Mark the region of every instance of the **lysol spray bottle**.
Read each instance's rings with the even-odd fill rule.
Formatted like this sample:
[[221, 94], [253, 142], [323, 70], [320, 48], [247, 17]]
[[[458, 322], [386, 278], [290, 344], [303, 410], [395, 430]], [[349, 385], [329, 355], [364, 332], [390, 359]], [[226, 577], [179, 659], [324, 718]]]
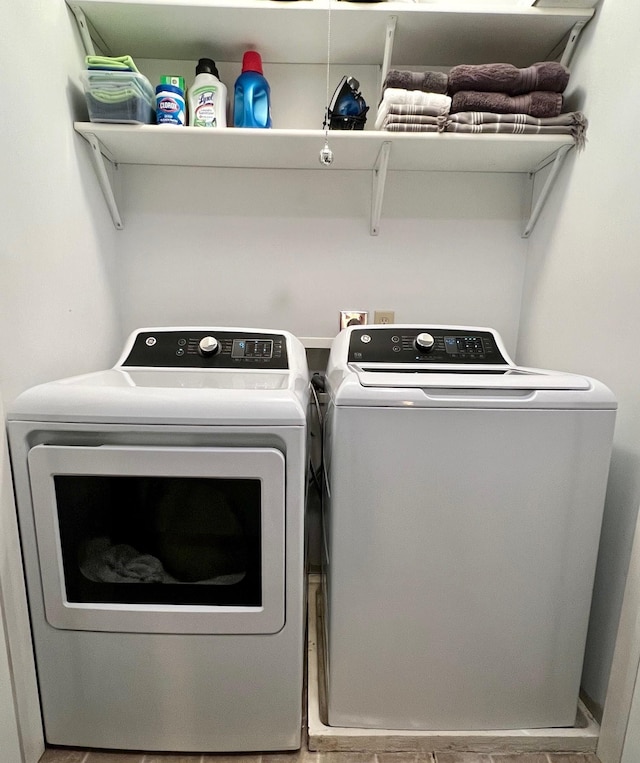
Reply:
[[219, 79], [219, 73], [214, 61], [207, 58], [201, 58], [196, 68], [196, 75], [193, 84], [189, 90], [188, 100], [189, 108], [189, 122], [190, 126], [214, 128], [226, 127], [227, 88]]

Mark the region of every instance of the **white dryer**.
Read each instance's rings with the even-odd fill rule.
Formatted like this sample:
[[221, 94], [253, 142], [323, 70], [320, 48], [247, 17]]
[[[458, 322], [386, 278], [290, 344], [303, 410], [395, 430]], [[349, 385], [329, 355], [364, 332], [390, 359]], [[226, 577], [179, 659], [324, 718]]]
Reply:
[[334, 726], [397, 729], [462, 730], [573, 726], [575, 719], [616, 410], [614, 396], [603, 384], [586, 377], [515, 366], [495, 330], [475, 327], [395, 325], [349, 327], [334, 339], [327, 370], [328, 405], [325, 434], [326, 497], [324, 522], [325, 553], [325, 634], [328, 723]]
[[300, 746], [303, 681], [304, 583], [304, 515], [307, 456], [308, 371], [303, 345], [288, 332], [238, 328], [150, 328], [134, 331], [114, 369], [40, 385], [20, 395], [9, 412], [8, 427], [45, 733], [48, 743], [84, 747], [180, 751], [232, 751], [296, 749]]

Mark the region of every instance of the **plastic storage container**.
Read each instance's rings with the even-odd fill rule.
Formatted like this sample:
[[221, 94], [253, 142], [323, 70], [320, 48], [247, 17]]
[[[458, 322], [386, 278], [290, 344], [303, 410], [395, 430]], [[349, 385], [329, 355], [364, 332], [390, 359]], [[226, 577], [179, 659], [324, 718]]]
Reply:
[[270, 86], [263, 75], [262, 63], [260, 54], [254, 51], [246, 51], [243, 57], [242, 72], [236, 81], [234, 91], [234, 127], [265, 128], [271, 128]]
[[155, 120], [155, 92], [148, 79], [139, 73], [128, 71], [86, 70], [80, 73], [91, 122], [109, 122], [143, 124], [153, 124]]

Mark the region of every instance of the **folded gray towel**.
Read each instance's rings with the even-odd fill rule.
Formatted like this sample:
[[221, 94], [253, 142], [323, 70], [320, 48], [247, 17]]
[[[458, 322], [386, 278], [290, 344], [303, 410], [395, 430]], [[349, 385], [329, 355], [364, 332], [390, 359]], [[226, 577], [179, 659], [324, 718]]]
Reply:
[[501, 63], [478, 65], [470, 65], [464, 64], [453, 67], [449, 73], [449, 94], [465, 91], [497, 92], [515, 95], [536, 91], [563, 93], [569, 81], [570, 70], [559, 62], [537, 62], [528, 68], [520, 69], [511, 64]]
[[428, 71], [420, 72], [390, 69], [383, 84], [383, 90], [387, 88], [399, 88], [409, 90], [420, 90], [426, 92], [431, 92], [441, 94], [446, 94], [448, 85], [448, 77], [446, 73]]
[[399, 132], [441, 132], [440, 127], [435, 125], [427, 124], [399, 123], [393, 123], [388, 125], [384, 128], [386, 131]]
[[451, 115], [446, 118], [445, 132], [478, 133], [529, 134], [567, 134], [572, 136], [576, 144], [577, 150], [582, 150], [585, 144], [588, 122], [583, 112], [566, 112], [555, 117], [545, 118], [537, 118], [524, 114], [499, 114], [488, 112], [462, 112]]
[[[416, 114], [388, 114], [384, 119], [379, 129], [390, 131], [397, 131], [401, 129], [397, 125], [407, 125], [427, 126], [435, 128], [435, 130], [440, 132], [444, 131], [447, 120], [447, 116], [432, 116]], [[409, 131], [408, 127], [403, 130]]]
[[466, 111], [476, 111], [500, 113], [519, 113], [541, 118], [554, 117], [560, 114], [562, 107], [563, 99], [561, 94], [552, 92], [533, 92], [512, 97], [502, 93], [490, 92], [462, 91], [452, 96], [451, 114]]

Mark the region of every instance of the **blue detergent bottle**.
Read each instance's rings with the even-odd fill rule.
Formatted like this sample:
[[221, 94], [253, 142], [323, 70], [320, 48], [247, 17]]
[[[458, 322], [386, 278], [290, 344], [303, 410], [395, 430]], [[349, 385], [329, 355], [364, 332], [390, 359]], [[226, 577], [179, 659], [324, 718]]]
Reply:
[[243, 54], [242, 72], [236, 81], [234, 93], [234, 127], [261, 128], [270, 128], [272, 123], [270, 101], [270, 87], [263, 74], [261, 55], [255, 51], [248, 51]]

